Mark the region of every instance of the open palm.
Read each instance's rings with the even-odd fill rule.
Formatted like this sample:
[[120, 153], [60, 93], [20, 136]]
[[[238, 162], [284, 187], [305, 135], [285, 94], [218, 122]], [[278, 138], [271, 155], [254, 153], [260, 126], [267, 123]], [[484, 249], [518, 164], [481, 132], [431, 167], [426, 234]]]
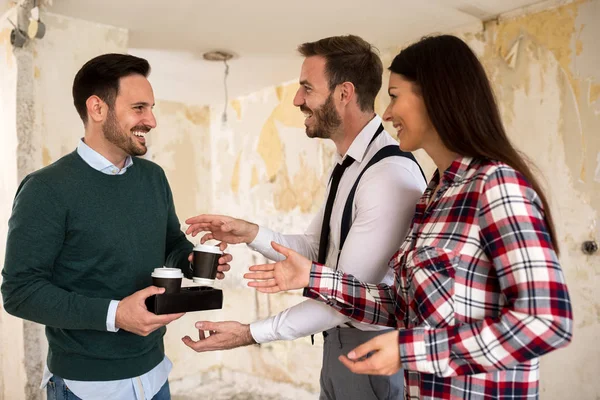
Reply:
[[244, 278], [254, 280], [248, 283], [248, 286], [254, 287], [259, 291], [265, 293], [275, 293], [303, 288], [308, 285], [312, 263], [310, 260], [290, 249], [271, 241], [272, 248], [286, 257], [284, 260], [271, 264], [266, 264], [251, 266], [250, 272], [245, 274]]

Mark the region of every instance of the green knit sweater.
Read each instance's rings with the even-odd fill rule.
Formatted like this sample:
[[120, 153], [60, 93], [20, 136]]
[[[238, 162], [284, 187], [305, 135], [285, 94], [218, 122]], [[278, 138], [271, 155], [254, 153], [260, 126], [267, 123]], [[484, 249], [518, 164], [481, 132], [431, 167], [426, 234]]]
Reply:
[[110, 300], [119, 300], [152, 284], [151, 271], [164, 265], [186, 269], [188, 256], [193, 247], [181, 231], [168, 182], [162, 169], [152, 162], [137, 158], [125, 174], [112, 176], [93, 169], [75, 151], [52, 164], [26, 177], [18, 189], [10, 219], [1, 291], [6, 311], [13, 315], [45, 325], [49, 345], [48, 366], [52, 373], [67, 379], [90, 381], [116, 380], [143, 375], [164, 359], [163, 337], [166, 329], [162, 328], [144, 338], [120, 329], [117, 333], [107, 332], [106, 321]]

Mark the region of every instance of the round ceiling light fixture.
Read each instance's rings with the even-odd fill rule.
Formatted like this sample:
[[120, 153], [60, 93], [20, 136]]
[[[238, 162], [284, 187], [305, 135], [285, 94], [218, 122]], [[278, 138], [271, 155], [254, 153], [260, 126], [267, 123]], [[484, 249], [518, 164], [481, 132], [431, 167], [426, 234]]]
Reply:
[[234, 58], [234, 54], [230, 52], [222, 50], [216, 50], [214, 51], [210, 51], [203, 54], [203, 58], [208, 61], [212, 61], [225, 62]]

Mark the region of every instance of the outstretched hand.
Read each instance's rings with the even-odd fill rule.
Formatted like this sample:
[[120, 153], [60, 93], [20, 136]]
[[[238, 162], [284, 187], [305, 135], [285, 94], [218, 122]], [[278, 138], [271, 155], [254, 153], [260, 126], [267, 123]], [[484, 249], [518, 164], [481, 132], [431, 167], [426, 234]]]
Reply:
[[[194, 325], [198, 330], [199, 340], [195, 341], [188, 336], [181, 338], [184, 344], [197, 352], [202, 352], [231, 349], [256, 343], [251, 334], [249, 326], [235, 321], [216, 322], [204, 321], [199, 321]], [[206, 330], [210, 333], [208, 335], [204, 334]]]
[[200, 242], [202, 243], [212, 239], [231, 244], [248, 243], [252, 242], [258, 233], [258, 225], [243, 220], [221, 215], [215, 215], [204, 214], [189, 218], [185, 222], [190, 225], [186, 231], [186, 234], [190, 234], [194, 237], [200, 232], [208, 232], [202, 236]]
[[312, 265], [311, 261], [290, 249], [271, 241], [271, 244], [274, 250], [286, 257], [284, 260], [271, 264], [254, 265], [249, 268], [251, 272], [244, 274], [244, 278], [255, 280], [248, 283], [248, 286], [256, 288], [259, 292], [268, 293], [275, 293], [303, 288], [309, 285], [310, 272]]

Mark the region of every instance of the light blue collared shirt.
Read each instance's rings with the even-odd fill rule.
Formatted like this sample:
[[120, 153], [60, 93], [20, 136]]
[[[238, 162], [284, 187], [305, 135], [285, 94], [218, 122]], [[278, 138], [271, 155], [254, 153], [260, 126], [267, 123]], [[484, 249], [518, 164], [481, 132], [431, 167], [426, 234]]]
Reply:
[[[164, 385], [172, 368], [172, 364], [166, 355], [162, 362], [144, 375], [133, 378], [111, 381], [78, 381], [64, 379], [65, 383], [77, 397], [87, 400], [103, 400], [109, 398], [115, 400], [150, 400]], [[133, 164], [133, 158], [129, 155], [125, 162], [124, 167], [120, 169], [113, 164], [103, 156], [91, 148], [80, 139], [77, 149], [77, 153], [88, 165], [97, 170], [108, 175], [123, 175]], [[108, 332], [117, 332], [116, 323], [116, 312], [119, 301], [111, 300], [107, 314], [106, 324]], [[48, 382], [53, 375], [46, 365], [41, 385], [41, 389], [45, 388]]]

